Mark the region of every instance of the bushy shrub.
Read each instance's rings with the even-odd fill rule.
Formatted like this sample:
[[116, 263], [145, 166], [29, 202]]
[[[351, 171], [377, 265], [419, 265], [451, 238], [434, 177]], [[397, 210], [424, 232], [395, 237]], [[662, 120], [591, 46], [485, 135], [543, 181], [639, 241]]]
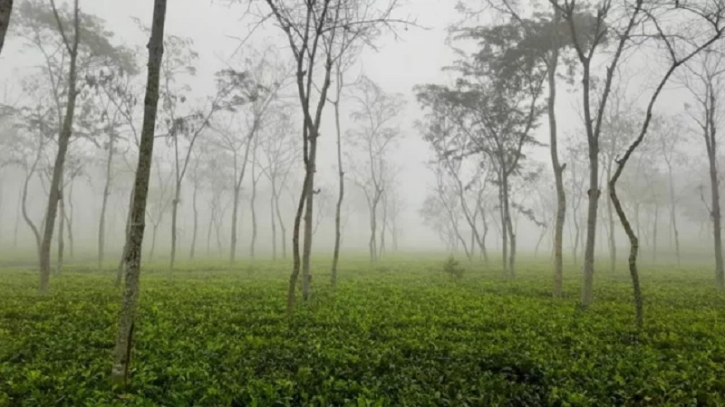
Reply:
[[443, 266], [443, 271], [450, 276], [459, 281], [463, 276], [465, 270], [460, 266], [459, 262], [455, 259], [453, 255], [450, 255], [446, 261]]

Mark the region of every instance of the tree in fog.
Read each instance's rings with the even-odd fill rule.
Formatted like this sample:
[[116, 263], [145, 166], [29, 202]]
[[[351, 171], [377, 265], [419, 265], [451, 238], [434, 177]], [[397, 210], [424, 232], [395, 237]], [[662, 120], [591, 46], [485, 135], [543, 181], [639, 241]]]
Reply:
[[681, 80], [690, 92], [693, 99], [693, 105], [685, 104], [685, 110], [695, 124], [704, 142], [708, 165], [710, 198], [709, 207], [713, 236], [715, 264], [716, 287], [721, 290], [725, 289], [725, 266], [723, 262], [722, 243], [722, 219], [720, 198], [718, 158], [718, 125], [721, 119], [721, 110], [719, 106], [723, 93], [723, 73], [725, 69], [725, 58], [721, 51], [722, 46], [718, 46], [699, 55], [686, 65], [686, 71]]
[[[632, 227], [617, 194], [616, 186], [629, 160], [643, 142], [651, 123], [655, 103], [664, 88], [676, 70], [696, 56], [700, 55], [717, 41], [721, 39], [725, 25], [721, 26], [725, 16], [725, 5], [720, 3], [708, 4], [681, 5], [677, 4], [673, 7], [667, 5], [647, 4], [645, 9], [642, 0], [638, 0], [634, 8], [630, 11], [628, 28], [634, 26], [642, 14], [648, 16], [641, 28], [646, 38], [657, 42], [660, 48], [664, 48], [667, 62], [665, 71], [656, 83], [656, 87], [649, 98], [637, 136], [626, 149], [621, 159], [617, 160], [616, 172], [608, 181], [609, 196], [613, 203], [621, 224], [629, 240], [630, 248], [628, 260], [629, 270], [632, 281], [636, 324], [640, 329], [644, 323], [643, 306], [637, 263], [639, 247], [639, 239]], [[620, 44], [628, 40], [626, 35], [620, 39]], [[610, 81], [613, 74], [610, 70], [608, 77]], [[680, 41], [684, 37], [688, 41]]]
[[126, 285], [123, 297], [118, 333], [116, 339], [112, 372], [112, 380], [117, 383], [125, 383], [127, 379], [129, 370], [136, 311], [139, 289], [141, 252], [145, 223], [146, 202], [153, 152], [154, 134], [159, 95], [160, 69], [164, 46], [163, 43], [166, 12], [166, 0], [155, 0], [150, 40], [148, 45], [149, 55], [146, 94], [144, 105], [144, 116], [139, 151], [138, 167], [135, 178], [133, 200], [131, 207], [131, 213], [130, 232], [126, 238], [130, 241], [126, 254]]
[[159, 227], [163, 221], [165, 216], [170, 208], [173, 207], [174, 193], [174, 177], [173, 170], [169, 171], [164, 170], [160, 162], [155, 166], [156, 178], [156, 183], [150, 182], [149, 189], [147, 194], [146, 211], [146, 216], [153, 226], [151, 244], [149, 255], [149, 260], [153, 260], [156, 246], [157, 234]]
[[387, 93], [367, 77], [363, 76], [357, 82], [351, 96], [355, 106], [352, 117], [355, 126], [348, 130], [345, 141], [350, 145], [350, 149], [351, 175], [353, 182], [363, 191], [369, 214], [370, 235], [368, 245], [370, 261], [375, 263], [379, 258], [378, 228], [381, 222], [379, 210], [384, 197], [390, 186], [386, 185], [394, 164], [389, 156], [401, 135], [397, 119], [405, 107], [405, 103], [401, 95]]
[[216, 125], [217, 140], [214, 142], [232, 165], [232, 191], [231, 238], [229, 260], [232, 265], [236, 260], [240, 201], [243, 184], [246, 175], [251, 153], [261, 130], [268, 120], [269, 115], [278, 99], [279, 91], [288, 75], [286, 67], [278, 61], [273, 53], [269, 52], [244, 59], [244, 72], [222, 71], [217, 76], [217, 83], [220, 88], [233, 85], [238, 93], [237, 105], [228, 110], [227, 125]]
[[[309, 299], [311, 292], [310, 258], [312, 246], [313, 212], [318, 139], [322, 122], [322, 117], [331, 84], [331, 77], [335, 62], [346, 54], [355, 44], [368, 42], [383, 28], [395, 22], [390, 15], [397, 5], [397, 0], [389, 0], [380, 6], [374, 2], [363, 0], [313, 0], [299, 4], [285, 0], [265, 0], [269, 12], [288, 40], [296, 68], [297, 90], [303, 117], [303, 159], [305, 167], [305, 175], [293, 229], [293, 269], [290, 279], [287, 308], [289, 313], [293, 311], [297, 281], [301, 270], [303, 299]], [[305, 225], [303, 253], [300, 257], [299, 236], [303, 212]]]
[[52, 166], [53, 170], [49, 190], [49, 196], [41, 238], [40, 259], [41, 278], [40, 289], [41, 293], [47, 292], [50, 273], [50, 250], [58, 208], [63, 171], [69, 144], [74, 131], [74, 118], [77, 98], [82, 91], [86, 90], [86, 84], [78, 78], [99, 66], [112, 64], [118, 66], [126, 64], [129, 56], [119, 48], [111, 44], [112, 33], [105, 28], [102, 21], [93, 16], [80, 12], [78, 0], [75, 0], [71, 8], [57, 8], [54, 1], [50, 1], [50, 7], [35, 1], [25, 1], [19, 8], [17, 18], [18, 34], [29, 47], [40, 52], [43, 58], [43, 65], [39, 68], [46, 73], [51, 94], [57, 113], [57, 130], [58, 134], [56, 155]]
[[[284, 190], [287, 186], [293, 168], [298, 162], [299, 146], [298, 140], [292, 131], [293, 127], [292, 113], [286, 107], [275, 111], [270, 119], [270, 123], [266, 128], [266, 134], [260, 139], [260, 166], [262, 172], [269, 182], [271, 190], [269, 206], [270, 214], [270, 224], [272, 235], [272, 259], [277, 260], [277, 243], [281, 241], [282, 257], [287, 259], [287, 228], [283, 212], [280, 207], [280, 199]], [[280, 237], [276, 237], [279, 225]]]

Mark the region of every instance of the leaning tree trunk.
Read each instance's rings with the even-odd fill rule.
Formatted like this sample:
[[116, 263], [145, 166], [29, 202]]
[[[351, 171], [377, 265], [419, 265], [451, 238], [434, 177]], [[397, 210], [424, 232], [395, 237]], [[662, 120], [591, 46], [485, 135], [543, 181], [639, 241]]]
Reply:
[[370, 262], [373, 263], [377, 260], [377, 215], [378, 193], [376, 190], [376, 195], [373, 199], [373, 201], [370, 207], [370, 227], [369, 250]]
[[617, 196], [615, 185], [621, 171], [618, 171], [614, 178], [609, 183], [609, 191], [610, 197], [614, 205], [621, 222], [630, 241], [630, 251], [628, 259], [630, 274], [632, 280], [636, 322], [638, 328], [643, 327], [643, 302], [639, 279], [637, 264], [637, 259], [639, 248], [639, 241], [624, 212], [621, 204]]
[[112, 163], [114, 146], [114, 138], [112, 134], [109, 139], [108, 151], [109, 152], [106, 164], [106, 173], [105, 184], [103, 194], [101, 210], [99, 222], [98, 239], [98, 270], [101, 270], [104, 257], [105, 243], [105, 239], [106, 231], [105, 233], [106, 214], [111, 184]]
[[[607, 211], [608, 233], [607, 235], [608, 241], [610, 260], [610, 273], [614, 275], [616, 268], [616, 246], [614, 226], [614, 212], [612, 204], [612, 200], [607, 200]], [[611, 157], [606, 169], [607, 179], [611, 179], [612, 175], [611, 171], [612, 167]], [[614, 151], [611, 151], [611, 154], [614, 154]], [[614, 150], [615, 148], [611, 149]]]
[[78, 0], [75, 0], [75, 9], [74, 23], [75, 27], [73, 45], [67, 44], [70, 52], [70, 64], [68, 80], [68, 97], [63, 125], [58, 141], [58, 148], [49, 191], [49, 195], [45, 218], [44, 232], [40, 248], [40, 293], [44, 295], [48, 291], [50, 275], [50, 257], [51, 246], [60, 195], [61, 183], [67, 151], [72, 133], [77, 94], [77, 62], [79, 39], [79, 17]]
[[148, 73], [142, 134], [139, 149], [139, 160], [135, 178], [131, 228], [129, 235], [128, 253], [126, 253], [126, 281], [115, 349], [115, 357], [112, 373], [113, 380], [117, 383], [126, 383], [129, 369], [135, 318], [139, 289], [141, 255], [145, 224], [145, 214], [150, 172], [152, 161], [155, 124], [158, 104], [160, 69], [163, 51], [163, 42], [166, 8], [166, 0], [155, 0], [151, 36], [148, 46], [149, 52]]
[[71, 180], [68, 193], [66, 197], [68, 204], [68, 211], [62, 213], [66, 218], [66, 223], [68, 235], [69, 247], [69, 254], [71, 259], [75, 258], [74, 257], [74, 246], [73, 223], [74, 214], [73, 201], [73, 180]]
[[0, 0], [0, 53], [4, 47], [5, 38], [9, 25], [12, 12], [13, 4], [13, 0]]

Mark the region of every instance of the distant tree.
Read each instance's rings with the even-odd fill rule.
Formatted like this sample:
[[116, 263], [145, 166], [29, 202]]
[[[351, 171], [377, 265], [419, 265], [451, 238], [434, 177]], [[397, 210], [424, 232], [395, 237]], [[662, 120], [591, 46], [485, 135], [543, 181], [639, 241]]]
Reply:
[[147, 207], [146, 209], [147, 217], [153, 226], [151, 245], [149, 256], [149, 260], [153, 260], [156, 245], [158, 228], [163, 221], [165, 215], [173, 204], [174, 194], [173, 170], [166, 173], [166, 172], [160, 165], [156, 165], [156, 185], [150, 183], [150, 188], [147, 197]]
[[351, 160], [354, 164], [352, 172], [353, 181], [364, 193], [369, 213], [370, 236], [368, 241], [370, 262], [375, 262], [379, 259], [378, 234], [378, 226], [381, 221], [379, 211], [381, 203], [388, 187], [386, 181], [392, 165], [389, 161], [390, 150], [394, 147], [401, 134], [397, 123], [397, 119], [404, 109], [405, 103], [401, 95], [385, 93], [380, 87], [364, 75], [355, 86], [355, 91], [351, 94], [355, 104], [355, 109], [351, 117], [357, 125], [347, 131], [346, 140], [351, 146]]
[[720, 198], [720, 187], [718, 161], [718, 124], [721, 118], [720, 102], [723, 98], [723, 73], [725, 69], [725, 58], [720, 49], [716, 48], [702, 53], [686, 65], [686, 74], [682, 76], [681, 80], [689, 90], [694, 100], [694, 105], [685, 104], [685, 111], [695, 123], [704, 140], [709, 167], [709, 180], [710, 200], [709, 207], [713, 236], [715, 265], [716, 287], [720, 290], [725, 289], [725, 265], [723, 261], [722, 242], [722, 214]]

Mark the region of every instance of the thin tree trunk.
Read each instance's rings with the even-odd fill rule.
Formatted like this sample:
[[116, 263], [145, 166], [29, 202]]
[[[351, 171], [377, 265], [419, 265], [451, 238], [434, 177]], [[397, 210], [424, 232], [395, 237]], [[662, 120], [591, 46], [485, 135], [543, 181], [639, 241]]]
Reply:
[[676, 258], [677, 256], [678, 267], [681, 266], [680, 244], [679, 241], [679, 233], [677, 225], [676, 204], [675, 192], [672, 169], [668, 168], [669, 183], [670, 205], [670, 221], [674, 239]]
[[231, 265], [233, 265], [236, 259], [237, 237], [238, 211], [239, 202], [240, 198], [240, 188], [235, 186], [233, 200], [232, 216], [231, 233], [230, 257], [229, 260]]
[[276, 188], [273, 182], [272, 186], [273, 192], [270, 198], [270, 215], [272, 238], [272, 254], [273, 260], [277, 260], [277, 234], [276, 219], [276, 215], [274, 209], [274, 201]]
[[68, 203], [68, 211], [64, 212], [64, 216], [66, 216], [66, 222], [68, 235], [69, 247], [69, 254], [71, 259], [75, 258], [74, 257], [74, 246], [73, 223], [74, 214], [73, 199], [73, 179], [71, 181], [66, 198]]
[[153, 260], [155, 249], [157, 234], [157, 232], [159, 224], [154, 224], [153, 227], [152, 240], [152, 244], [150, 250], [149, 257], [149, 261], [153, 261]]
[[[337, 286], [338, 265], [341, 240], [341, 212], [344, 195], [344, 171], [342, 158], [341, 137], [341, 131], [339, 105], [341, 84], [338, 84], [338, 91], [337, 100], [334, 106], [335, 113], [336, 135], [338, 174], [338, 185], [339, 189], [335, 215], [335, 238], [331, 271], [331, 282], [334, 290]], [[338, 83], [341, 79], [341, 75], [338, 67]]]
[[13, 234], [13, 247], [17, 249], [18, 241], [18, 236], [19, 226], [21, 215], [21, 209], [23, 193], [21, 189], [18, 195], [18, 201], [16, 209], [16, 215]]
[[13, 0], [0, 0], [0, 53], [4, 46], [5, 38], [10, 22], [11, 17], [12, 13], [13, 4]]
[[[61, 189], [58, 202], [60, 214], [58, 218], [58, 232], [57, 240], [58, 246], [57, 255], [56, 274], [60, 275], [62, 273], [65, 244], [64, 236], [65, 232], [65, 206], [64, 191]], [[63, 184], [63, 180], [61, 180], [61, 185]]]
[[712, 228], [714, 239], [715, 269], [716, 275], [716, 287], [719, 291], [725, 289], [725, 273], [723, 264], [722, 243], [722, 235], [719, 181], [718, 177], [717, 158], [717, 146], [715, 116], [715, 96], [712, 90], [710, 92], [710, 109], [707, 120], [708, 130], [706, 130], [707, 151], [708, 155], [711, 195], [711, 210]]
[[368, 244], [369, 246], [369, 250], [370, 262], [373, 263], [377, 260], [377, 195], [370, 206], [370, 236]]
[[[616, 245], [614, 225], [614, 212], [611, 200], [607, 200], [607, 209], [608, 235], [608, 242], [610, 259], [610, 273], [614, 274], [616, 267]], [[607, 179], [611, 179], [612, 174], [611, 172], [612, 162], [610, 161], [607, 165]], [[614, 154], [613, 150], [611, 153]]]
[[279, 193], [276, 193], [274, 198], [275, 202], [275, 210], [277, 215], [277, 219], [279, 224], [281, 233], [282, 252], [282, 256], [285, 260], [287, 257], [287, 246], [286, 229], [279, 205]]
[[127, 212], [127, 216], [125, 230], [125, 235], [126, 239], [123, 248], [122, 255], [117, 268], [116, 287], [120, 287], [122, 282], [125, 275], [124, 270], [125, 272], [125, 260], [128, 254], [129, 247], [130, 241], [132, 222], [132, 211], [134, 200], [134, 190], [132, 189], [129, 195], [129, 208]]
[[181, 185], [181, 181], [178, 175], [178, 165], [177, 168], [177, 180], [175, 184], [175, 189], [174, 198], [172, 202], [171, 237], [171, 252], [169, 268], [170, 272], [173, 273], [175, 262], [176, 255], [177, 237], [177, 224], [178, 208], [180, 203]]
[[[554, 286], [553, 293], [554, 297], [561, 297], [562, 293], [563, 275], [563, 236], [566, 212], [566, 194], [563, 181], [563, 173], [565, 166], [560, 163], [558, 152], [558, 143], [557, 124], [555, 108], [556, 104], [556, 73], [558, 65], [559, 53], [559, 39], [555, 34], [552, 38], [553, 45], [548, 65], [548, 81], [549, 95], [547, 103], [547, 112], [549, 121], [550, 135], [550, 152], [557, 196], [557, 205], [555, 221], [553, 253], [554, 255]], [[561, 18], [561, 13], [556, 1], [553, 6], [554, 12], [554, 18], [553, 22], [554, 26], [558, 26]]]
[[288, 316], [291, 316], [294, 310], [295, 300], [295, 292], [301, 268], [300, 249], [299, 245], [300, 227], [307, 194], [312, 193], [309, 189], [309, 180], [310, 172], [306, 171], [305, 178], [296, 213], [293, 228], [293, 244], [292, 248], [293, 252], [293, 270], [290, 277], [290, 282], [288, 290], [287, 309]]
[[250, 244], [250, 256], [253, 261], [255, 258], [256, 241], [258, 232], [257, 228], [256, 205], [256, 201], [257, 185], [258, 179], [256, 176], [256, 156], [257, 146], [255, 140], [254, 150], [252, 156], [253, 163], [251, 167], [252, 185], [252, 193], [250, 199], [250, 206], [252, 225], [252, 232]]
[[[40, 294], [48, 293], [50, 274], [50, 256], [51, 246], [60, 195], [61, 182], [69, 142], [72, 134], [76, 100], [77, 96], [77, 60], [80, 35], [80, 22], [78, 0], [74, 1], [74, 39], [72, 44], [65, 42], [70, 54], [70, 64], [68, 80], [68, 97], [63, 125], [58, 140], [58, 149], [53, 171], [49, 192], [49, 197], [46, 211], [44, 231], [40, 249]], [[57, 24], [61, 24], [59, 19]]]
[[103, 193], [102, 204], [99, 222], [98, 237], [98, 270], [101, 271], [104, 258], [105, 250], [105, 237], [106, 233], [105, 228], [107, 207], [111, 189], [112, 160], [113, 160], [114, 145], [115, 137], [111, 134], [109, 138], [108, 152], [109, 150], [106, 166], [106, 176], [104, 189]]
[[193, 260], [195, 256], [196, 245], [198, 230], [198, 209], [197, 205], [198, 185], [198, 180], [195, 180], [194, 184], [194, 188], [192, 202], [193, 212], [194, 216], [193, 220], [193, 224], [192, 241], [190, 251], [190, 260]]
[[214, 216], [214, 211], [212, 208], [212, 211], [208, 225], [206, 244], [206, 248], [207, 256], [208, 258], [210, 255], [210, 247], [212, 232], [212, 228], [215, 221], [214, 219], [215, 215]]
[[[23, 218], [30, 228], [35, 238], [36, 244], [36, 249], [39, 254], [41, 243], [41, 238], [39, 230], [32, 220], [29, 216], [27, 210], [27, 200], [28, 188], [30, 180], [35, 170], [37, 162], [36, 160], [36, 164], [33, 165], [30, 171], [27, 172], [24, 183], [22, 191], [22, 195], [21, 204], [22, 214]], [[38, 156], [41, 155], [39, 151]]]
[[592, 304], [593, 296], [594, 261], [596, 237], [598, 202], [600, 196], [599, 183], [599, 164], [598, 162], [599, 150], [598, 140], [590, 140], [589, 145], [589, 155], [590, 171], [588, 197], [588, 204], [586, 230], [586, 240], [584, 257], [583, 284], [580, 303], [582, 308], [586, 308]]
[[633, 292], [635, 307], [636, 324], [638, 328], [642, 328], [644, 319], [643, 312], [643, 302], [639, 279], [637, 264], [637, 259], [639, 247], [639, 242], [624, 212], [616, 193], [615, 185], [618, 175], [609, 182], [609, 193], [621, 222], [630, 241], [630, 251], [628, 260], [630, 273], [633, 285]]
[[652, 241], [652, 249], [653, 263], [656, 263], [657, 259], [657, 232], [659, 208], [657, 205], [655, 205], [654, 214], [653, 230]]
[[139, 149], [139, 158], [134, 187], [134, 195], [128, 249], [126, 256], [126, 283], [120, 317], [118, 334], [116, 339], [114, 364], [112, 371], [113, 381], [117, 383], [126, 383], [129, 369], [135, 318], [139, 289], [141, 254], [145, 223], [146, 203], [153, 152], [154, 131], [158, 104], [160, 69], [163, 51], [163, 43], [166, 8], [166, 0], [155, 0], [151, 36], [148, 46], [149, 52], [148, 73], [142, 134]]
[[316, 167], [317, 134], [316, 131], [310, 133], [310, 142], [309, 159], [307, 167], [308, 177], [308, 192], [306, 196], [304, 220], [304, 242], [302, 258], [302, 274], [303, 278], [302, 285], [303, 300], [309, 300], [311, 294], [312, 274], [311, 276], [310, 264], [312, 244], [313, 219], [314, 191], [314, 183]]

